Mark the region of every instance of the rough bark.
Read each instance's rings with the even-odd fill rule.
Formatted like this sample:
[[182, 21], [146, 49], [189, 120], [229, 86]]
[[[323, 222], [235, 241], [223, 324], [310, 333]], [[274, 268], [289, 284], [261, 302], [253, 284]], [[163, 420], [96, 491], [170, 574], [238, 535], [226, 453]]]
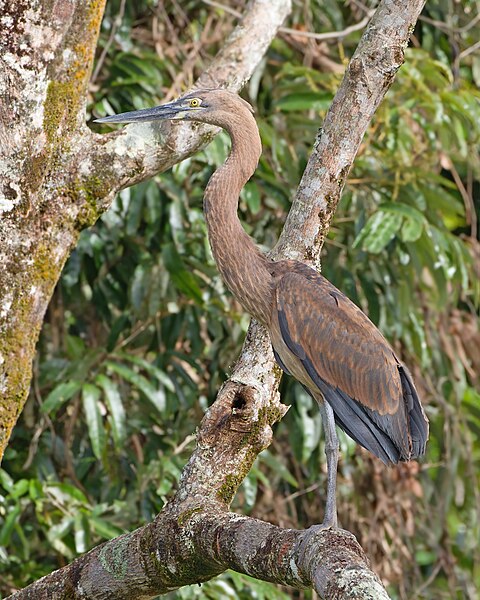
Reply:
[[[183, 473], [178, 493], [152, 523], [95, 548], [66, 567], [58, 570], [11, 596], [11, 600], [63, 600], [67, 599], [124, 600], [155, 597], [183, 585], [203, 582], [230, 568], [264, 580], [290, 585], [300, 589], [313, 586], [326, 598], [388, 598], [380, 582], [370, 569], [365, 554], [351, 534], [341, 530], [320, 530], [305, 543], [305, 537], [311, 532], [285, 529], [254, 519], [229, 512], [228, 505], [256, 454], [269, 443], [271, 434], [270, 424], [283, 413], [283, 407], [274, 402], [267, 410], [258, 411], [258, 397], [250, 387], [228, 382], [221, 391], [219, 398], [206, 415], [199, 430], [196, 453]], [[375, 592], [375, 596], [365, 596], [365, 589]]]
[[354, 160], [371, 119], [393, 82], [396, 74], [404, 61], [404, 52], [426, 0], [384, 0], [380, 4], [349, 63], [343, 80], [318, 134], [283, 231], [276, 249], [276, 256], [282, 256], [311, 262], [318, 267], [320, 252]]
[[[0, 189], [0, 394], [0, 460], [28, 394], [35, 346], [46, 309], [65, 262], [76, 243], [80, 230], [93, 224], [108, 207], [118, 190], [166, 169], [193, 153], [213, 138], [215, 128], [175, 127], [142, 128], [133, 135], [127, 130], [102, 136], [92, 133], [85, 125], [85, 99], [105, 0], [66, 0], [26, 2], [19, 0], [6, 3], [0, 0], [0, 13], [5, 31], [0, 42], [0, 171], [2, 178]], [[253, 72], [290, 9], [290, 0], [257, 0], [251, 3], [246, 15], [199, 82], [204, 86], [224, 86], [237, 91]]]
[[[204, 581], [230, 567], [263, 579], [302, 587], [311, 585], [324, 598], [389, 598], [371, 570], [361, 549], [348, 532], [324, 529], [302, 546], [305, 532], [282, 530], [271, 525], [229, 513], [228, 506], [259, 451], [269, 443], [272, 425], [286, 410], [279, 402], [277, 388], [279, 373], [273, 362], [268, 337], [254, 323], [249, 331], [240, 360], [201, 424], [196, 449], [183, 473], [177, 494], [153, 523], [98, 547], [67, 566], [15, 594], [10, 598], [149, 598], [185, 584]], [[275, 257], [290, 256], [305, 258], [315, 262], [361, 140], [370, 120], [402, 61], [409, 34], [424, 4], [424, 0], [383, 0], [363, 37], [318, 138], [304, 178], [279, 245], [273, 253]], [[96, 144], [93, 153], [104, 152], [114, 163], [116, 154], [126, 153], [127, 140], [138, 145], [138, 163], [136, 172], [123, 171], [118, 185], [126, 186], [158, 168], [143, 144], [160, 143], [175, 132], [161, 129], [133, 130], [130, 126], [123, 133], [106, 136]], [[170, 148], [180, 156], [194, 151], [181, 129], [177, 134], [182, 144]], [[106, 194], [95, 195], [95, 210], [105, 205]], [[147, 142], [136, 139], [139, 133], [147, 135]]]
[[227, 512], [222, 505], [218, 506], [203, 499], [179, 510], [177, 505], [169, 505], [154, 522], [97, 547], [62, 569], [54, 572], [12, 596], [10, 600], [55, 600], [89, 598], [97, 600], [134, 600], [151, 598], [188, 584], [201, 583], [229, 568], [265, 580], [293, 586], [298, 589], [315, 586], [325, 598], [330, 600], [350, 598], [388, 600], [388, 596], [378, 579], [368, 568], [365, 555], [353, 536], [342, 530], [319, 530], [314, 542], [310, 541], [307, 552], [302, 545], [306, 531], [282, 529], [265, 522]]
[[97, 182], [79, 179], [73, 160], [81, 145], [85, 126], [84, 120], [86, 92], [105, 0], [40, 2], [13, 1], [1, 3], [2, 31], [0, 54], [0, 93], [2, 100], [0, 107], [0, 170], [2, 177], [0, 192], [0, 362], [0, 459], [27, 396], [30, 384], [32, 358], [45, 311], [68, 254], [75, 243], [79, 232], [91, 219], [89, 206]]

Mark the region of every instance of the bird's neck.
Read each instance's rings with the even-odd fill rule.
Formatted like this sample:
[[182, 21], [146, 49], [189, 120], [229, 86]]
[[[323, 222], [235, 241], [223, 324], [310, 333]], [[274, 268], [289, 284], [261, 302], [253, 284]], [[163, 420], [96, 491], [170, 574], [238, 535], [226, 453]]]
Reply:
[[256, 169], [261, 152], [261, 143], [257, 127], [253, 115], [244, 113], [232, 115], [228, 124], [223, 125], [230, 135], [232, 142], [231, 152], [227, 160], [212, 176], [205, 191], [204, 202], [204, 210], [211, 248], [220, 273], [231, 292], [251, 315], [264, 324], [269, 324], [271, 311], [272, 293], [271, 276], [267, 268], [268, 261], [244, 230], [237, 215], [238, 203], [240, 191]]

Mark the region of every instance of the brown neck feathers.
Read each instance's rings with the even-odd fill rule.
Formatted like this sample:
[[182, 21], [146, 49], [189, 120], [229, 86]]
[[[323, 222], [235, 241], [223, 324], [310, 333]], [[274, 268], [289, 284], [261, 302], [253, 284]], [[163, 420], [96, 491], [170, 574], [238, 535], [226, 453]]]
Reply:
[[238, 201], [240, 191], [256, 169], [261, 152], [261, 144], [258, 130], [254, 117], [243, 101], [234, 110], [222, 113], [217, 119], [217, 124], [227, 130], [232, 140], [231, 152], [227, 160], [212, 176], [205, 191], [204, 200], [204, 210], [212, 252], [222, 277], [232, 293], [249, 313], [263, 324], [267, 324], [270, 320], [272, 297], [271, 275], [267, 269], [267, 260], [243, 229], [237, 215]]

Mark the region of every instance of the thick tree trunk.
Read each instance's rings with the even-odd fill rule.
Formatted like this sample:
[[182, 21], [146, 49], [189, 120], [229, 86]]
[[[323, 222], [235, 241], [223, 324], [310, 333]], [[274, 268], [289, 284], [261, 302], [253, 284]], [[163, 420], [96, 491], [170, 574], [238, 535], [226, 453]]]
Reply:
[[0, 459], [26, 399], [30, 386], [32, 358], [45, 311], [69, 252], [75, 244], [80, 230], [94, 222], [96, 215], [90, 207], [99, 191], [94, 180], [79, 176], [76, 155], [84, 150], [90, 136], [84, 122], [86, 94], [105, 0], [78, 1], [59, 0], [55, 2], [1, 2], [2, 30], [0, 54], [0, 85], [2, 101], [0, 108], [0, 170], [2, 177], [0, 192], [0, 382], [2, 395], [0, 401]]

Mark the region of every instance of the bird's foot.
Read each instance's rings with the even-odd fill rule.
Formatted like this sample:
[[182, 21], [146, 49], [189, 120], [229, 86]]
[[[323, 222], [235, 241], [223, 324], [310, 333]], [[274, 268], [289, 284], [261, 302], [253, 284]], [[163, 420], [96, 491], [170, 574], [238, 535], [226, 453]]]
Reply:
[[313, 525], [307, 529], [303, 532], [299, 547], [299, 556], [304, 557], [307, 550], [311, 547], [316, 537], [323, 531], [327, 529], [335, 529], [338, 527], [336, 514], [330, 516], [326, 515], [322, 523]]

